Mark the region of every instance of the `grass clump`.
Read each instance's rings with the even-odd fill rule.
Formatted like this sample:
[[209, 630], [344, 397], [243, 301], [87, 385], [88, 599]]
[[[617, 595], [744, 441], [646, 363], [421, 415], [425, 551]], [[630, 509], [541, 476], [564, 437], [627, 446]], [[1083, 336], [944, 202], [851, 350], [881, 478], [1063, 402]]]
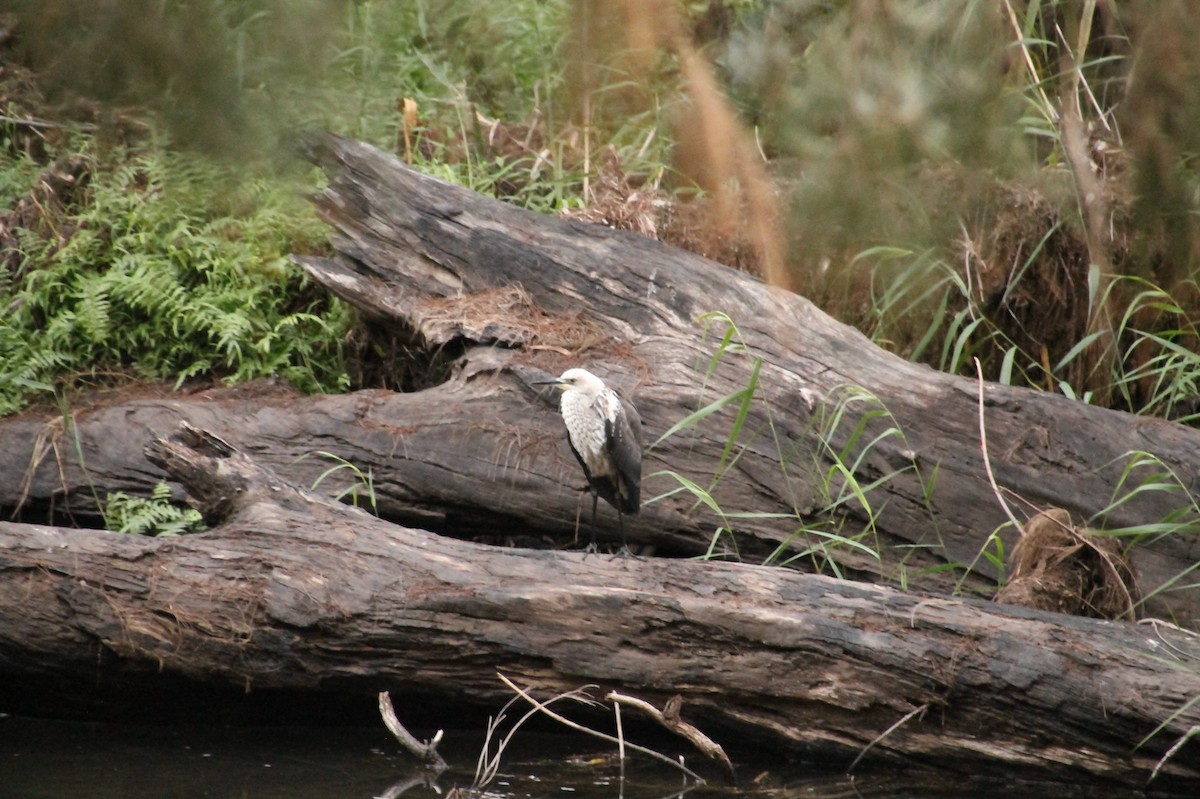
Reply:
[[[1200, 420], [1200, 355], [1196, 355], [1200, 332], [1185, 297], [1198, 289], [1192, 283], [1171, 292], [1140, 276], [1117, 276], [1108, 283], [1107, 295], [1120, 298], [1120, 313], [1106, 330], [1086, 332], [1087, 311], [1107, 301], [1088, 291], [1086, 284], [1074, 290], [1062, 272], [1049, 272], [1037, 261], [1046, 242], [1057, 240], [1057, 224], [1030, 247], [1013, 281], [993, 295], [983, 286], [979, 272], [966, 271], [932, 251], [915, 252], [901, 248], [872, 248], [855, 259], [854, 266], [868, 276], [872, 299], [869, 314], [859, 326], [881, 346], [950, 373], [966, 373], [974, 358], [979, 358], [988, 378], [1007, 385], [1030, 386], [1141, 415], [1157, 416], [1191, 424]], [[1077, 307], [1071, 336], [1053, 335], [1062, 320], [1045, 314], [1046, 294]]]
[[[694, 438], [702, 426], [717, 425], [721, 432], [714, 437], [726, 442], [704, 479], [665, 469], [645, 476], [667, 478], [671, 488], [646, 502], [652, 504], [678, 494], [691, 495], [691, 510], [706, 508], [717, 522], [705, 557], [741, 559], [736, 531], [755, 528], [759, 537], [777, 542], [762, 560], [765, 565], [805, 565], [815, 571], [844, 577], [848, 568], [905, 579], [905, 562], [913, 549], [903, 550], [898, 558], [883, 545], [877, 524], [885, 504], [886, 487], [898, 478], [916, 481], [928, 506], [937, 481], [937, 470], [924, 474], [916, 462], [864, 479], [873, 470], [864, 464], [887, 445], [907, 447], [902, 429], [880, 400], [859, 386], [842, 385], [825, 396], [802, 396], [812, 411], [811, 428], [802, 436], [780, 430], [770, 404], [759, 394], [763, 361], [745, 343], [735, 321], [723, 312], [703, 315], [704, 339], [717, 338], [712, 355], [697, 367], [700, 391], [696, 410], [676, 422], [648, 448], [654, 449], [670, 439], [691, 434]], [[722, 498], [721, 481], [745, 458], [770, 458], [792, 496], [780, 498], [788, 507], [775, 512], [732, 507]], [[718, 368], [746, 372], [745, 385], [707, 402], [704, 397]], [[937, 520], [930, 507], [930, 527], [936, 537]], [[799, 486], [814, 488], [811, 496], [800, 496]]]
[[1191, 45], [1200, 27], [1185, 0], [1130, 5], [1042, 0], [851, 2], [765, 4], [741, 14], [718, 56], [745, 117], [753, 121], [791, 207], [789, 226], [791, 283], [833, 316], [871, 332], [878, 344], [951, 373], [970, 374], [972, 357], [979, 357], [988, 378], [1040, 388], [1109, 407], [1194, 422], [1196, 374], [1200, 219], [1195, 212], [1200, 177], [1196, 131], [1200, 129], [1200, 59]]

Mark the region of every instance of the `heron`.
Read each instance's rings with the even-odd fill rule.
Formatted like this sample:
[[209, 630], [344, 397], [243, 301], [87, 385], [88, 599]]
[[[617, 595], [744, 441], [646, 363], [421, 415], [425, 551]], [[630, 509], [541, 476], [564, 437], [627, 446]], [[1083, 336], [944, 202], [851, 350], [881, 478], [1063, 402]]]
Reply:
[[591, 541], [584, 552], [596, 552], [596, 516], [598, 499], [603, 498], [617, 510], [622, 546], [618, 554], [630, 554], [624, 535], [623, 515], [639, 513], [642, 457], [641, 420], [635, 408], [594, 374], [582, 368], [571, 368], [555, 379], [535, 382], [561, 389], [560, 410], [566, 427], [571, 448], [583, 470], [593, 501]]

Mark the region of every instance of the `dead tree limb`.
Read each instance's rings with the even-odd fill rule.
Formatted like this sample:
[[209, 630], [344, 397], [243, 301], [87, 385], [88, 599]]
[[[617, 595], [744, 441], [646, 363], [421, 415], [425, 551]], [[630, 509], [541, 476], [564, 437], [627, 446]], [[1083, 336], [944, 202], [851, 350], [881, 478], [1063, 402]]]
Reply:
[[[80, 691], [123, 684], [146, 685], [173, 675], [246, 687], [332, 689], [361, 694], [368, 703], [387, 688], [499, 705], [509, 696], [494, 678], [497, 669], [523, 684], [561, 692], [589, 682], [660, 705], [679, 694], [690, 720], [720, 743], [745, 743], [847, 764], [872, 741], [868, 758], [986, 773], [1012, 773], [1141, 785], [1167, 751], [1200, 722], [1199, 642], [1189, 633], [1042, 613], [965, 598], [929, 597], [782, 569], [686, 560], [584, 558], [581, 554], [483, 546], [390, 524], [292, 485], [208, 433], [188, 427], [149, 446], [149, 458], [186, 488], [214, 526], [209, 532], [169, 540], [9, 523], [0, 526], [0, 696], [9, 708], [31, 682], [50, 680]], [[1200, 783], [1200, 743], [1189, 739], [1164, 764], [1155, 782], [1165, 789], [1194, 790]], [[880, 738], [879, 734], [924, 705], [930, 708]]]

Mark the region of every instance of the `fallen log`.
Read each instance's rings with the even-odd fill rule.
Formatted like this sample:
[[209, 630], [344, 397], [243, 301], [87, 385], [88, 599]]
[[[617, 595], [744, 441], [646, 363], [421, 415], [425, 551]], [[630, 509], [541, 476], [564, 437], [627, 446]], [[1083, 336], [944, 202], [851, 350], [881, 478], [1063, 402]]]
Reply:
[[[54, 510], [92, 517], [103, 490], [146, 491], [162, 474], [146, 467], [137, 450], [181, 418], [216, 432], [308, 486], [331, 466], [313, 455], [325, 451], [371, 475], [378, 510], [391, 520], [464, 537], [522, 535], [569, 545], [576, 536], [581, 478], [545, 397], [530, 390], [530, 375], [558, 374], [564, 367], [585, 363], [635, 399], [645, 423], [646, 456], [643, 515], [630, 519], [629, 539], [671, 555], [704, 553], [793, 565], [942, 592], [994, 592], [1000, 551], [1011, 552], [1016, 538], [985, 477], [980, 451], [976, 385], [890, 355], [797, 296], [641, 236], [529, 213], [425, 176], [365, 144], [328, 136], [312, 140], [310, 154], [331, 177], [316, 203], [334, 231], [335, 256], [299, 258], [312, 277], [359, 308], [364, 316], [425, 348], [432, 374], [466, 373], [487, 379], [438, 381], [402, 396], [371, 392], [336, 398], [245, 396], [220, 392], [127, 403], [77, 414], [71, 425], [36, 417], [0, 422], [0, 449], [10, 454], [10, 467], [0, 471], [0, 508], [25, 507], [29, 519]], [[1144, 600], [1137, 612], [1193, 626], [1200, 620], [1200, 590], [1186, 576], [1200, 557], [1192, 495], [1200, 468], [1200, 433], [1182, 425], [1094, 408], [1053, 395], [989, 384], [984, 390], [987, 429], [997, 483], [1024, 517], [1052, 507], [1066, 510], [1077, 524], [1114, 529], [1161, 523], [1176, 533], [1139, 536], [1131, 552]], [[601, 537], [616, 538], [616, 515], [603, 508]], [[705, 490], [704, 502], [684, 491], [676, 474]], [[59, 439], [57, 458], [38, 442]]]
[[[516, 536], [528, 545], [573, 545], [585, 481], [568, 448], [552, 395], [528, 384], [546, 374], [517, 366], [510, 369], [506, 352], [483, 351], [461, 364], [457, 378], [422, 392], [361, 391], [349, 395], [305, 396], [276, 387], [217, 389], [192, 395], [164, 394], [81, 410], [66, 422], [61, 415], [29, 414], [0, 423], [0, 442], [14, 456], [7, 470], [0, 469], [0, 507], [20, 507], [27, 516], [68, 520], [91, 527], [103, 527], [101, 507], [105, 494], [116, 491], [146, 496], [152, 484], [169, 476], [146, 461], [138, 447], [184, 422], [212, 431], [295, 482], [376, 509], [382, 517], [443, 534], [504, 541]], [[704, 552], [697, 519], [654, 505], [626, 522], [632, 539], [678, 554], [695, 555]]]
[[1200, 741], [1186, 739], [1200, 721], [1199, 642], [1194, 635], [1161, 626], [1096, 621], [961, 598], [933, 597], [776, 568], [686, 560], [585, 558], [582, 554], [485, 546], [394, 525], [298, 488], [212, 435], [186, 426], [170, 439], [157, 439], [147, 449], [148, 458], [186, 487], [213, 527], [207, 532], [167, 540], [0, 522], [0, 702], [13, 708], [29, 685], [51, 680], [69, 691], [106, 690], [117, 684], [146, 685], [175, 675], [250, 689], [303, 688], [359, 693], [370, 703], [381, 689], [497, 705], [507, 698], [494, 673], [545, 691], [565, 691], [590, 683], [662, 706], [674, 695], [682, 696], [682, 717], [710, 736], [847, 766], [872, 742], [865, 760], [987, 773], [1141, 786], [1158, 766], [1155, 788], [1192, 793], [1200, 783]]

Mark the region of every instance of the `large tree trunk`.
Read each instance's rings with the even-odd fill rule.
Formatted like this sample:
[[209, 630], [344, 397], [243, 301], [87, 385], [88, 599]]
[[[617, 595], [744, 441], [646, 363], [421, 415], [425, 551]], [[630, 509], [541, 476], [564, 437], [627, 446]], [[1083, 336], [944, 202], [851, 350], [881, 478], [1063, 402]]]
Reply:
[[[149, 400], [78, 414], [72, 427], [31, 417], [0, 424], [0, 450], [10, 454], [10, 469], [0, 474], [0, 506], [65, 510], [85, 516], [104, 489], [144, 490], [161, 475], [143, 464], [137, 450], [150, 436], [182, 418], [216, 432], [307, 485], [331, 466], [311, 453], [326, 450], [371, 474], [380, 513], [394, 520], [464, 537], [531, 534], [568, 542], [575, 536], [582, 480], [548, 400], [529, 381], [583, 363], [635, 398], [651, 443], [689, 413], [730, 396], [730, 402], [647, 451], [643, 498], [679, 488], [672, 471], [708, 490], [724, 516], [685, 492], [652, 501], [629, 527], [629, 538], [668, 553], [733, 553], [753, 562], [799, 557], [796, 564], [937, 591], [994, 589], [996, 576], [989, 536], [1007, 522], [985, 477], [979, 446], [976, 385], [891, 356], [797, 296], [645, 237], [529, 213], [424, 176], [365, 144], [326, 136], [313, 142], [312, 155], [330, 174], [330, 185], [316, 200], [334, 230], [335, 257], [301, 259], [310, 274], [374, 320], [424, 344], [430, 373], [468, 375], [403, 395], [369, 391], [346, 397], [271, 397], [213, 392], [202, 397]], [[1200, 469], [1200, 433], [1180, 425], [1098, 409], [1051, 395], [990, 384], [985, 389], [986, 419], [995, 477], [1021, 515], [1049, 507], [1067, 508], [1076, 520], [1115, 528], [1194, 518], [1187, 491]], [[1189, 579], [1159, 591], [1200, 561], [1200, 540], [1188, 533], [1141, 540], [1132, 553], [1146, 603], [1139, 611], [1194, 625], [1200, 617], [1200, 592]], [[604, 507], [601, 537], [615, 538], [616, 516]], [[1004, 528], [1004, 551], [1011, 551], [1016, 532]], [[345, 470], [322, 487], [345, 487]], [[59, 442], [54, 453], [37, 449], [45, 441]]]
[[[214, 527], [205, 533], [168, 540], [0, 522], [0, 699], [11, 708], [29, 685], [54, 680], [69, 692], [146, 685], [171, 674], [225, 682], [249, 689], [316, 688], [372, 694], [384, 688], [497, 705], [507, 698], [495, 671], [545, 691], [564, 691], [591, 682], [660, 704], [679, 693], [685, 718], [721, 740], [816, 757], [843, 767], [881, 734], [869, 757], [993, 774], [1142, 786], [1166, 752], [1200, 722], [1200, 673], [1186, 665], [1200, 655], [1195, 637], [1169, 629], [1082, 619], [961, 598], [930, 597], [783, 569], [687, 560], [621, 559], [479, 545], [394, 525], [299, 489], [204, 432], [185, 427], [172, 439], [152, 442], [147, 455], [188, 489]], [[1154, 785], [1183, 792], [1200, 785], [1200, 743], [1190, 740], [1168, 757]]]

